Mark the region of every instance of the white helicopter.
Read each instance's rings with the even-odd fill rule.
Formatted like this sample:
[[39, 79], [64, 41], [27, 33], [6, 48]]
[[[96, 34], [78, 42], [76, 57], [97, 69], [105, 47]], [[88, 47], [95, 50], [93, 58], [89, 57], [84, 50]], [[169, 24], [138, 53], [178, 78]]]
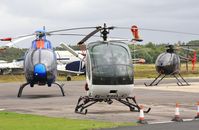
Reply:
[[[78, 100], [75, 110], [76, 113], [87, 114], [87, 108], [92, 105], [98, 102], [105, 102], [112, 105], [114, 99], [121, 103], [129, 107], [131, 111], [140, 111], [140, 107], [136, 101], [135, 97], [131, 96], [132, 92], [133, 92], [134, 82], [133, 64], [128, 44], [120, 40], [107, 40], [107, 36], [110, 30], [114, 29], [116, 27], [107, 27], [105, 23], [103, 27], [100, 26], [98, 27], [84, 38], [78, 43], [81, 46], [84, 42], [97, 33], [100, 32], [101, 36], [104, 40], [88, 43], [86, 46], [86, 58], [79, 57], [77, 53], [68, 46], [62, 42], [61, 46], [69, 51], [73, 54], [78, 57], [85, 62], [86, 66], [86, 79], [85, 90], [88, 94], [85, 96], [81, 96]], [[132, 26], [132, 32], [135, 38], [132, 40], [141, 41], [137, 34], [138, 30], [136, 26]], [[144, 112], [147, 113], [152, 109], [148, 107], [148, 110]]]

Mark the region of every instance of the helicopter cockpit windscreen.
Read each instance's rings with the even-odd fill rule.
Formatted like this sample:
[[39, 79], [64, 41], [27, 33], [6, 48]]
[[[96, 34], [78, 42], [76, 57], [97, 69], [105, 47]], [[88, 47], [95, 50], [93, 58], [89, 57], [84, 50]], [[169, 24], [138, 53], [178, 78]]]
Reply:
[[179, 72], [180, 70], [180, 59], [178, 55], [174, 53], [169, 53], [165, 52], [165, 53], [160, 54], [156, 60], [155, 65], [156, 65], [156, 69], [159, 73], [160, 69], [164, 69], [164, 73], [169, 74], [176, 72]]
[[31, 49], [30, 51], [29, 49], [27, 56], [26, 54], [26, 59], [28, 59], [24, 61], [26, 61], [25, 66], [29, 66], [24, 68], [26, 68], [32, 70], [33, 70], [33, 67], [37, 64], [41, 64], [45, 65], [47, 71], [53, 69], [51, 68], [55, 68], [56, 64], [55, 55], [52, 50], [48, 49]]
[[51, 70], [51, 67], [56, 66], [55, 54], [50, 50], [48, 49], [37, 49], [39, 50], [35, 51], [33, 58], [32, 56], [33, 60], [33, 63], [34, 65], [39, 63], [44, 64], [47, 70]]
[[118, 42], [95, 42], [97, 43], [92, 43], [92, 45], [93, 46], [89, 47], [89, 51], [92, 65], [92, 78], [93, 84], [98, 85], [118, 85], [129, 84], [133, 84], [133, 66], [130, 53], [129, 52], [128, 45], [124, 44], [126, 43]]

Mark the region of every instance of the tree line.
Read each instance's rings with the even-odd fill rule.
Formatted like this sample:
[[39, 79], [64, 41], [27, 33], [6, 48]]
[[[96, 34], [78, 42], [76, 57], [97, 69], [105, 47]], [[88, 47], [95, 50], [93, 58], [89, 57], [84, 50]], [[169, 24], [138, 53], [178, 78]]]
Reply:
[[[155, 61], [158, 55], [161, 53], [166, 51], [166, 47], [165, 46], [169, 44], [157, 44], [150, 42], [149, 43], [143, 44], [137, 43], [139, 44], [132, 45], [134, 44], [130, 45], [129, 46], [131, 52], [132, 58], [144, 58], [147, 64], [155, 63]], [[199, 40], [195, 40], [187, 43], [179, 42], [175, 44], [173, 44], [174, 46], [174, 48], [178, 54], [185, 57], [187, 56], [191, 57], [193, 52], [188, 50], [187, 49], [187, 48], [196, 50], [196, 52], [199, 52]], [[23, 49], [11, 47], [12, 48], [7, 48], [7, 49], [0, 52], [0, 60], [5, 60], [10, 62], [15, 59], [15, 60], [23, 57], [27, 49]], [[69, 46], [76, 50], [77, 50], [80, 48], [77, 46]], [[56, 50], [64, 50], [63, 48], [57, 47], [53, 49]], [[184, 45], [192, 45], [188, 47]]]
[[[155, 63], [156, 59], [160, 53], [166, 52], [166, 46], [170, 45], [168, 44], [157, 44], [150, 42], [148, 43], [143, 45], [141, 44], [134, 45], [130, 45], [131, 53], [133, 58], [141, 58], [145, 59], [147, 64]], [[175, 53], [176, 53], [181, 57], [186, 57], [190, 59], [193, 58], [193, 51], [196, 51], [197, 55], [197, 59], [199, 55], [199, 40], [194, 40], [192, 41], [187, 42], [189, 43], [180, 42], [173, 44]], [[184, 62], [184, 60], [181, 60], [181, 62]]]

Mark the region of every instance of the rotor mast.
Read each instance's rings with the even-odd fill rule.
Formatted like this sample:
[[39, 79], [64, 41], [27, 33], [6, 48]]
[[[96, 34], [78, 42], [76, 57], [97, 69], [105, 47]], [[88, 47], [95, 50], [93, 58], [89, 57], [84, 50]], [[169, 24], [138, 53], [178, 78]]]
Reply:
[[100, 34], [101, 32], [101, 36], [105, 42], [106, 41], [107, 41], [108, 36], [107, 35], [109, 34], [110, 30], [113, 30], [114, 29], [113, 25], [112, 27], [107, 27], [106, 23], [104, 23], [104, 27], [102, 28], [101, 29]]

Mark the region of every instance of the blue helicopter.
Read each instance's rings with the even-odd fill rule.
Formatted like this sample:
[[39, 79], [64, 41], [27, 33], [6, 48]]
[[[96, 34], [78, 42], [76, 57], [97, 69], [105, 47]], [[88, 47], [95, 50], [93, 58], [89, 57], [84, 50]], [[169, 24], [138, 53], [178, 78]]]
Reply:
[[[63, 96], [65, 96], [63, 88], [64, 84], [61, 84], [61, 85], [55, 82], [56, 81], [57, 73], [57, 58], [54, 50], [53, 49], [50, 41], [46, 39], [46, 33], [45, 29], [42, 29], [35, 31], [35, 33], [33, 34], [22, 36], [20, 36], [14, 39], [18, 39], [29, 38], [35, 36], [36, 36], [36, 39], [32, 41], [32, 44], [28, 51], [25, 53], [24, 60], [24, 69], [25, 77], [27, 82], [21, 85], [18, 92], [18, 97], [21, 97], [23, 89], [27, 86], [30, 85], [30, 87], [34, 87], [35, 84], [40, 85], [46, 85], [49, 87], [53, 86], [51, 85], [53, 84], [57, 85], [60, 89]], [[13, 39], [14, 38], [3, 38], [5, 39], [1, 39], [1, 41], [12, 41]]]
[[[29, 50], [25, 53], [24, 60], [24, 67], [25, 77], [27, 82], [21, 85], [18, 92], [18, 97], [21, 97], [23, 89], [27, 86], [30, 85], [30, 87], [34, 87], [35, 84], [40, 85], [46, 85], [51, 88], [52, 84], [53, 84], [57, 85], [60, 89], [63, 96], [65, 96], [63, 88], [64, 84], [59, 84], [54, 81], [56, 81], [57, 73], [57, 61], [58, 59], [54, 50], [53, 49], [50, 41], [46, 39], [46, 36], [57, 35], [63, 35], [61, 34], [55, 34], [58, 32], [70, 31], [73, 30], [90, 29], [97, 28], [95, 27], [86, 27], [74, 28], [64, 29], [49, 31], [45, 31], [45, 26], [44, 28], [36, 31], [33, 34], [29, 34], [16, 37], [12, 38], [11, 37], [5, 38], [0, 39], [0, 41], [7, 41], [11, 42], [5, 45], [9, 47], [17, 43], [27, 39], [32, 38], [36, 35], [36, 39], [32, 41], [32, 44]], [[84, 73], [85, 69], [81, 72], [77, 71], [80, 66], [80, 62], [72, 62], [71, 64], [67, 64], [65, 68], [64, 72], [69, 72], [78, 74], [80, 73]], [[65, 34], [68, 35], [75, 35], [73, 34]]]

